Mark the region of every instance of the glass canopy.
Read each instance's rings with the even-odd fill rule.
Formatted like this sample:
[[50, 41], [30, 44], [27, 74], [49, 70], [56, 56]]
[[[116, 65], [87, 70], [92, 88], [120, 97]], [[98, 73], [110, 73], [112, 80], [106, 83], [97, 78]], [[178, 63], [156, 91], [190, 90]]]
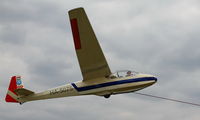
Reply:
[[118, 78], [125, 77], [134, 76], [140, 73], [138, 72], [137, 72], [129, 70], [119, 70], [121, 71], [116, 71], [116, 72], [111, 74], [110, 77], [111, 78]]

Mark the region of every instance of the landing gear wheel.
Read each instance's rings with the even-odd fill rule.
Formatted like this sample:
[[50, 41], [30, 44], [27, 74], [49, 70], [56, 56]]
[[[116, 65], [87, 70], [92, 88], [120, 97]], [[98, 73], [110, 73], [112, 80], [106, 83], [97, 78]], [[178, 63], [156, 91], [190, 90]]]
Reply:
[[20, 102], [18, 103], [21, 105], [24, 103]]
[[108, 94], [103, 96], [105, 97], [103, 98], [108, 98], [112, 95]]

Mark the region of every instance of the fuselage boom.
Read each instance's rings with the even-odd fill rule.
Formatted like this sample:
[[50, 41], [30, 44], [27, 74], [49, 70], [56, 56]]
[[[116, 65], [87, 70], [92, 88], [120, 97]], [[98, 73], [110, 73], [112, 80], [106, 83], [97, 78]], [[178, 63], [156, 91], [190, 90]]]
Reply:
[[80, 81], [73, 83], [65, 85], [55, 88], [44, 91], [45, 92], [36, 93], [32, 95], [21, 98], [22, 101], [20, 102], [25, 102], [29, 101], [47, 99], [56, 98], [73, 96], [86, 95], [95, 95], [102, 96], [116, 94], [124, 93], [129, 92], [133, 92], [139, 90], [140, 90], [153, 84], [157, 81], [156, 77], [155, 77], [151, 75], [144, 74], [140, 74], [138, 75], [125, 77], [107, 78], [99, 78], [96, 80], [89, 81], [85, 82], [84, 81]]

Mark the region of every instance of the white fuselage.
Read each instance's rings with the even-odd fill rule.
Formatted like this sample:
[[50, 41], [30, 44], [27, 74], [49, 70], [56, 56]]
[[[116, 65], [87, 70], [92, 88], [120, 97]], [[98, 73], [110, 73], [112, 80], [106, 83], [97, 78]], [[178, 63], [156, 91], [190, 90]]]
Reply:
[[19, 101], [22, 103], [35, 100], [39, 100], [46, 99], [55, 98], [72, 96], [87, 95], [95, 95], [102, 96], [107, 95], [124, 93], [129, 92], [133, 92], [139, 90], [140, 90], [153, 84], [157, 81], [156, 77], [152, 76], [153, 75], [141, 74], [137, 74], [139, 75], [125, 77], [109, 78], [104, 78], [92, 79], [94, 80], [83, 82], [85, 81], [80, 81], [73, 83], [61, 86], [56, 88], [50, 89], [46, 91], [39, 93], [35, 93], [35, 94], [20, 98]]

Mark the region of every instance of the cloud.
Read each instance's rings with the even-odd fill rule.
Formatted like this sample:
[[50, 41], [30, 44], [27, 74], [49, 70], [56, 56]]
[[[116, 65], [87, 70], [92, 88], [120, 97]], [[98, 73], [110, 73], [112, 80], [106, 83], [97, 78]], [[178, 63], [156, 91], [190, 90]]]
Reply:
[[[0, 87], [1, 91], [0, 96], [3, 101], [8, 86], [10, 77], [15, 74], [22, 75], [23, 82], [27, 88], [37, 92], [60, 85], [80, 80], [82, 79], [80, 70], [74, 49], [70, 26], [67, 11], [73, 8], [83, 6], [85, 9], [91, 22], [110, 66], [113, 72], [120, 69], [129, 69], [157, 75], [158, 79], [158, 83], [142, 91], [143, 92], [190, 101], [198, 102], [199, 77], [199, 62], [200, 58], [199, 37], [200, 26], [199, 1], [195, 0], [187, 1], [188, 0], [177, 1], [179, 0], [161, 1], [156, 0], [152, 1], [143, 0], [141, 1], [132, 1], [128, 0], [124, 1], [117, 0], [101, 1], [56, 1], [25, 1], [21, 0], [15, 1], [10, 1], [2, 0], [0, 6], [0, 69], [1, 83]], [[26, 103], [21, 106], [17, 104], [0, 103], [0, 113], [1, 119], [7, 120], [14, 119], [18, 120], [29, 119], [90, 119], [131, 119], [147, 119], [151, 120], [160, 119], [191, 119], [191, 120], [199, 118], [199, 111], [196, 107], [149, 98], [132, 94], [126, 94], [113, 96], [109, 99], [93, 96], [74, 97]]]

